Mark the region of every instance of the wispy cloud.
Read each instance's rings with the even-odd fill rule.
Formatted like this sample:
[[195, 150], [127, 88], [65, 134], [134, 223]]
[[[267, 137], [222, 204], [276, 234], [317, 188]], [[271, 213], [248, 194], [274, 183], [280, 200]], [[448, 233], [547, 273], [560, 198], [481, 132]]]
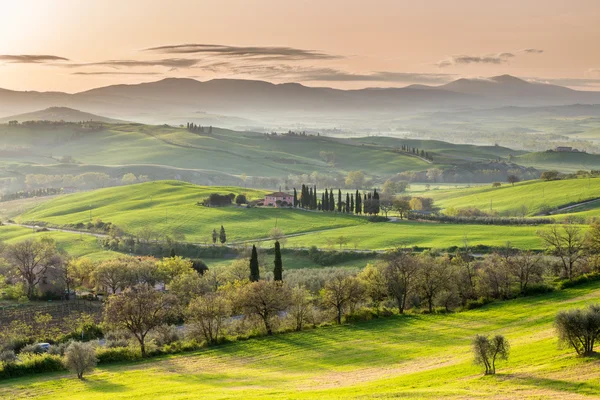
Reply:
[[75, 72], [70, 75], [74, 75], [92, 76], [97, 75], [130, 75], [153, 76], [162, 75], [162, 73], [154, 72], [135, 72], [113, 71], [97, 71], [85, 72], [81, 71], [79, 72]]
[[69, 59], [63, 57], [52, 55], [0, 55], [0, 61], [5, 61], [9, 63], [13, 63], [34, 64], [50, 62], [63, 61], [69, 61]]
[[180, 44], [176, 45], [168, 45], [149, 48], [142, 50], [148, 52], [154, 52], [166, 54], [200, 54], [236, 58], [251, 58], [265, 60], [317, 60], [338, 59], [344, 57], [325, 53], [318, 51], [288, 47], [266, 46], [234, 46], [211, 44]]
[[166, 59], [146, 60], [109, 60], [96, 62], [82, 63], [73, 63], [59, 64], [62, 66], [72, 68], [91, 67], [96, 66], [116, 68], [155, 67], [182, 68], [188, 68], [198, 64], [201, 60], [186, 58], [170, 58]]
[[448, 57], [435, 63], [436, 66], [441, 67], [448, 67], [456, 65], [481, 64], [502, 64], [506, 63], [511, 59], [516, 57], [520, 53], [539, 54], [543, 53], [543, 50], [531, 48], [523, 49], [516, 52], [502, 52], [493, 54], [481, 55], [456, 55]]

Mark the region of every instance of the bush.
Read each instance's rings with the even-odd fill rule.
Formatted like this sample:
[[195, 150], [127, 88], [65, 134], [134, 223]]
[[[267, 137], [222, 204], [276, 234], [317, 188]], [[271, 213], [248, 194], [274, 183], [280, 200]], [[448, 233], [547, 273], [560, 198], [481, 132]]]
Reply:
[[21, 362], [4, 364], [0, 370], [0, 379], [19, 377], [31, 374], [48, 372], [63, 371], [65, 369], [60, 356], [48, 354], [27, 354], [20, 357]]
[[36, 344], [30, 344], [26, 345], [21, 349], [20, 354], [42, 354], [46, 352], [43, 348]]
[[6, 350], [1, 352], [0, 353], [0, 363], [12, 363], [18, 360], [17, 359], [17, 358], [14, 351], [12, 350]]
[[389, 218], [382, 216], [369, 216], [367, 219], [368, 221], [373, 223], [384, 222], [388, 222], [389, 220]]
[[481, 297], [476, 300], [468, 300], [463, 308], [465, 309], [463, 310], [471, 310], [479, 308], [483, 306], [492, 302], [494, 301], [491, 298]]
[[129, 347], [117, 347], [113, 348], [99, 348], [96, 353], [97, 358], [99, 363], [108, 363], [115, 362], [132, 361], [137, 360], [142, 358], [139, 350]]
[[596, 281], [600, 280], [600, 274], [596, 273], [592, 273], [588, 274], [584, 274], [571, 280], [562, 280], [557, 284], [557, 288], [560, 290], [573, 287], [587, 283]]

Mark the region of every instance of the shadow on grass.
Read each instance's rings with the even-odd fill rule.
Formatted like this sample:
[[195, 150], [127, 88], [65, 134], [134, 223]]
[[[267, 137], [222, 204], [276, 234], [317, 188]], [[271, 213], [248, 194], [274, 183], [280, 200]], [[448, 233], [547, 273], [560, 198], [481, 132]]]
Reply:
[[510, 381], [513, 383], [521, 385], [532, 386], [543, 389], [561, 392], [566, 392], [583, 395], [598, 396], [600, 395], [600, 382], [594, 382], [584, 381], [578, 382], [555, 379], [536, 377], [527, 375], [513, 374], [498, 374], [499, 378]]
[[107, 379], [97, 378], [93, 377], [87, 378], [84, 377], [84, 379], [80, 381], [86, 386], [86, 390], [98, 392], [108, 393], [112, 393], [123, 392], [127, 391], [127, 386], [122, 384], [118, 384], [110, 381]]

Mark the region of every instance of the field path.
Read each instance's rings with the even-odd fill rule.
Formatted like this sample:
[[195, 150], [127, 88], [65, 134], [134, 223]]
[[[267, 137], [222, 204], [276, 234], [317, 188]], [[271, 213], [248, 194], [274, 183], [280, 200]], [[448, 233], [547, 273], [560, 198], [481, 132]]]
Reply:
[[585, 205], [600, 202], [600, 198], [596, 198], [596, 199], [586, 201], [568, 206], [560, 208], [549, 213], [552, 215], [556, 214], [560, 214], [568, 210], [579, 207]]

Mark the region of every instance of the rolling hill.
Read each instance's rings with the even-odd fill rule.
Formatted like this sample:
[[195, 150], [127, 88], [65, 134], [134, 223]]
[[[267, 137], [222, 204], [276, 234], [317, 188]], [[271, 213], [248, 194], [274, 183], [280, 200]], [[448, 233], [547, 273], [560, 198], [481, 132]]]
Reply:
[[66, 107], [49, 107], [49, 108], [42, 110], [27, 113], [0, 118], [0, 124], [12, 121], [24, 122], [25, 121], [52, 121], [57, 122], [61, 121], [70, 122], [91, 121], [109, 123], [121, 123], [126, 121], [118, 120], [104, 117]]
[[[558, 311], [585, 306], [594, 303], [600, 294], [600, 284], [594, 283], [548, 294], [495, 303], [476, 310], [450, 314], [396, 316], [358, 323], [234, 342], [183, 355], [162, 357], [146, 361], [103, 365], [83, 380], [78, 380], [71, 374], [60, 372], [15, 379], [0, 383], [0, 397], [15, 399], [104, 399], [109, 395], [113, 399], [153, 398], [158, 399], [181, 399], [197, 397], [200, 392], [203, 399], [363, 399], [373, 397], [375, 392], [380, 399], [408, 398], [413, 399], [545, 398], [568, 399], [596, 398], [600, 396], [600, 365], [595, 358], [579, 358], [570, 348], [558, 348], [553, 321]], [[511, 347], [508, 361], [498, 361], [497, 375], [483, 376], [480, 368], [474, 365], [470, 347], [472, 338], [478, 334], [502, 334], [509, 340]]]

